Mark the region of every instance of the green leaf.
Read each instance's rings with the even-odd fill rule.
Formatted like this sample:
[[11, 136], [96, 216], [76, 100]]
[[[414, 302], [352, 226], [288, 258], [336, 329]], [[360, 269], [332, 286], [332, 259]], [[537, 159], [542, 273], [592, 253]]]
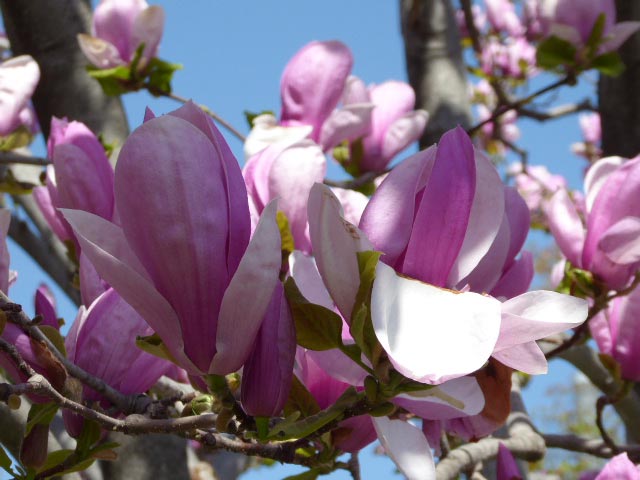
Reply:
[[33, 136], [31, 132], [26, 126], [21, 126], [6, 136], [0, 137], [0, 151], [9, 151], [23, 147], [29, 145], [33, 139]]
[[285, 477], [283, 480], [315, 480], [322, 474], [322, 470], [318, 468], [314, 468], [307, 471], [294, 475]]
[[287, 422], [286, 420], [275, 425], [269, 432], [268, 438], [279, 440], [296, 439], [307, 437], [334, 420], [341, 418], [345, 410], [353, 406], [356, 402], [362, 398], [360, 394], [356, 391], [354, 387], [349, 387], [333, 405], [315, 414], [293, 423]]
[[246, 110], [243, 113], [248, 124], [249, 128], [253, 128], [254, 124], [253, 123], [255, 119], [259, 116], [264, 115], [270, 115], [274, 117], [275, 117], [275, 113], [271, 110], [264, 110], [257, 113]]
[[86, 457], [88, 452], [94, 444], [100, 440], [101, 432], [101, 428], [97, 422], [86, 419], [84, 419], [82, 431], [79, 437], [77, 438], [76, 451], [82, 458]]
[[136, 339], [136, 346], [142, 350], [155, 356], [175, 363], [175, 361], [160, 337], [155, 333], [149, 336], [138, 336]]
[[298, 378], [294, 373], [292, 380], [292, 384], [288, 399], [284, 409], [285, 416], [288, 416], [294, 412], [299, 412], [303, 418], [317, 413], [321, 410], [315, 398]]
[[57, 328], [53, 327], [49, 325], [40, 325], [39, 328], [42, 332], [51, 342], [61, 354], [65, 357], [67, 357], [66, 347], [65, 346], [64, 339]]
[[616, 77], [623, 73], [626, 68], [618, 52], [613, 51], [596, 57], [592, 61], [590, 65], [604, 75]]
[[543, 69], [553, 70], [561, 66], [571, 66], [575, 64], [576, 52], [576, 48], [569, 42], [555, 36], [551, 36], [540, 43], [537, 50], [536, 57], [537, 65]]
[[356, 343], [368, 359], [373, 361], [373, 353], [378, 342], [373, 329], [370, 312], [371, 294], [372, 285], [375, 278], [375, 269], [382, 252], [368, 251], [357, 253], [360, 276], [360, 285], [357, 293], [352, 315], [350, 328], [350, 332]]
[[45, 462], [39, 469], [39, 471], [43, 471], [48, 470], [64, 462], [76, 452], [74, 450], [66, 449], [58, 450], [49, 453]]
[[606, 16], [604, 13], [598, 14], [598, 16], [586, 44], [588, 51], [588, 56], [591, 57], [593, 53], [597, 51], [598, 46], [602, 43], [603, 36], [605, 28]]
[[183, 68], [181, 64], [167, 62], [158, 58], [152, 58], [144, 70], [148, 78], [146, 85], [151, 94], [157, 96], [171, 93], [172, 89], [171, 84], [172, 79], [175, 72]]
[[254, 418], [256, 425], [257, 433], [260, 440], [266, 439], [268, 433], [269, 427], [269, 417], [263, 417], [259, 416]]
[[58, 410], [58, 406], [54, 403], [36, 404], [34, 403], [31, 407], [28, 414], [27, 423], [25, 429], [25, 438], [36, 425], [49, 425], [53, 419]]
[[285, 292], [294, 318], [296, 330], [297, 342], [300, 345], [311, 350], [328, 350], [334, 348], [339, 348], [342, 344], [342, 318], [334, 312], [322, 306], [310, 303], [300, 292], [292, 278], [289, 278], [285, 283]]
[[126, 93], [132, 89], [130, 83], [130, 68], [124, 65], [108, 69], [99, 69], [93, 66], [88, 66], [87, 69], [89, 75], [98, 81], [106, 95], [113, 96], [117, 96]]

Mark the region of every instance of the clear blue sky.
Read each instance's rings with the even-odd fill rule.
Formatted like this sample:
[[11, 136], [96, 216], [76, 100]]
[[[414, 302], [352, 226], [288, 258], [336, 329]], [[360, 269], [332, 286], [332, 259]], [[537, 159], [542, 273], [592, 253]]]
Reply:
[[[296, 0], [281, 0], [277, 2], [249, 1], [224, 2], [207, 0], [173, 1], [154, 1], [165, 8], [167, 21], [159, 56], [166, 60], [182, 63], [185, 69], [175, 75], [174, 92], [207, 105], [242, 131], [248, 131], [242, 110], [259, 111], [267, 109], [279, 111], [279, 83], [282, 70], [290, 57], [308, 41], [338, 39], [350, 46], [355, 59], [354, 73], [369, 83], [377, 83], [390, 79], [406, 79], [397, 0], [377, 2], [328, 0], [321, 2], [307, 2]], [[551, 170], [567, 175], [573, 187], [579, 187], [584, 162], [570, 153], [569, 144], [581, 140], [576, 117], [541, 126], [531, 121], [522, 122], [522, 139], [519, 144], [530, 151], [529, 163], [548, 165]], [[30, 266], [24, 254], [12, 244], [12, 268], [19, 270], [19, 280], [11, 292], [12, 298], [32, 310], [33, 292], [43, 278], [38, 269]], [[145, 107], [149, 106], [159, 115], [178, 107], [173, 101], [156, 99], [143, 92], [125, 96], [125, 103], [132, 129], [141, 123]], [[564, 381], [572, 370], [562, 367], [559, 372], [535, 381], [527, 395], [534, 410], [544, 407], [546, 389], [555, 382]], [[366, 453], [362, 456], [363, 478], [374, 479], [391, 478], [394, 467], [390, 462]], [[302, 470], [290, 467], [276, 466], [247, 474], [244, 478], [253, 480], [283, 477]], [[565, 89], [561, 98], [569, 101], [593, 94], [596, 76], [572, 90]], [[75, 309], [58, 290], [60, 313], [70, 325], [75, 315]], [[225, 134], [234, 152], [241, 158], [242, 150], [240, 142]], [[334, 165], [329, 171], [329, 177], [337, 178], [342, 174]], [[344, 473], [336, 473], [327, 478], [336, 479], [351, 478]], [[34, 151], [42, 155], [43, 145], [34, 145]], [[538, 86], [550, 80], [544, 77], [533, 84]]]

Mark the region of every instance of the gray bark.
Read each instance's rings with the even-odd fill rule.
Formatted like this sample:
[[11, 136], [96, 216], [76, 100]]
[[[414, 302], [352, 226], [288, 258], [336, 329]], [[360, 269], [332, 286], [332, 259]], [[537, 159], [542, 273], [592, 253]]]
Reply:
[[[640, 35], [636, 32], [619, 51], [626, 66], [626, 71], [620, 76], [616, 78], [601, 76], [598, 87], [599, 107], [602, 123], [602, 148], [605, 156], [618, 155], [631, 158], [640, 153], [640, 97], [637, 93], [640, 89]], [[618, 21], [640, 20], [640, 1], [617, 0]]]
[[32, 0], [26, 1], [0, 0], [5, 26], [14, 55], [29, 54], [37, 61], [41, 71], [41, 79], [33, 98], [35, 107], [43, 133], [48, 136], [51, 116], [66, 117], [81, 121], [96, 133], [102, 133], [107, 141], [122, 141], [128, 135], [128, 123], [119, 98], [104, 96], [98, 83], [87, 75], [85, 68], [87, 62], [78, 45], [76, 37], [78, 33], [89, 33], [91, 13], [89, 2], [84, 0]]
[[417, 107], [427, 110], [430, 116], [429, 121], [420, 142], [421, 147], [426, 147], [438, 141], [444, 132], [458, 125], [468, 128], [472, 123], [467, 77], [463, 59], [459, 32], [455, 20], [455, 13], [450, 0], [400, 0], [402, 34], [404, 39], [406, 63], [409, 81], [416, 93]]

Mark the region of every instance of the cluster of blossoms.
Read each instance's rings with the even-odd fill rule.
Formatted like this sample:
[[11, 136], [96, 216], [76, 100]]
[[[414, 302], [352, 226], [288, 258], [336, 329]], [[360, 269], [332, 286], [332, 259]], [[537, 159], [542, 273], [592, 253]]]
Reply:
[[[514, 370], [532, 375], [547, 373], [547, 360], [536, 340], [580, 326], [588, 316], [588, 300], [550, 291], [528, 291], [534, 272], [532, 254], [523, 250], [533, 213], [543, 218], [571, 267], [588, 271], [599, 290], [620, 292], [631, 284], [640, 266], [640, 159], [603, 158], [593, 164], [586, 175], [584, 196], [568, 194], [565, 182], [534, 166], [516, 176], [518, 190], [504, 185], [490, 160], [459, 126], [445, 133], [437, 144], [404, 159], [371, 189], [371, 196], [324, 185], [328, 154], [354, 176], [384, 173], [395, 157], [422, 134], [429, 116], [415, 107], [415, 93], [405, 82], [391, 81], [369, 87], [351, 73], [354, 59], [346, 45], [333, 41], [308, 43], [286, 66], [281, 83], [282, 114], [257, 116], [244, 147], [247, 160], [243, 170], [213, 121], [192, 102], [161, 117], [147, 109], [144, 121], [123, 144], [114, 169], [97, 137], [82, 122], [52, 119], [45, 185], [34, 189], [33, 196], [54, 233], [67, 244], [77, 264], [82, 304], [64, 342], [67, 359], [125, 395], [147, 392], [163, 374], [215, 395], [241, 377], [234, 401], [253, 422], [255, 436], [264, 441], [293, 439], [306, 419], [334, 415], [319, 427], [337, 421], [327, 440], [307, 442], [314, 451], [357, 452], [377, 438], [408, 480], [432, 479], [443, 433], [471, 441], [491, 434], [504, 423], [510, 410], [511, 377]], [[554, 35], [573, 43], [581, 56], [598, 18], [605, 18], [600, 53], [616, 48], [638, 25], [615, 24], [612, 7], [586, 9], [579, 25], [568, 20], [567, 1], [527, 2], [522, 19], [510, 1], [487, 0], [488, 41], [483, 45], [482, 64], [486, 75], [521, 79], [535, 72], [532, 40]], [[163, 26], [162, 10], [141, 0], [127, 3], [103, 0], [95, 12], [94, 37], [80, 36], [81, 47], [96, 67], [108, 69], [135, 63], [142, 69], [155, 57]], [[619, 363], [624, 380], [639, 381], [636, 310], [640, 295], [634, 291], [591, 318], [590, 329], [601, 350]], [[66, 374], [18, 325], [6, 324], [0, 333], [58, 392], [65, 389]], [[7, 111], [7, 134], [26, 124], [21, 117], [37, 81], [31, 59], [21, 56], [0, 66], [9, 75], [32, 76], [0, 103]], [[11, 213], [0, 209], [0, 290], [7, 293], [13, 281], [6, 241]], [[59, 330], [54, 299], [44, 286], [34, 298], [43, 329]], [[484, 138], [517, 138], [516, 118], [503, 117], [501, 125], [485, 124]], [[638, 474], [626, 455], [619, 455], [595, 479], [606, 480], [622, 472]], [[101, 393], [86, 386], [74, 393], [76, 402], [115, 409]], [[599, 137], [593, 117], [585, 118], [585, 156], [596, 156]], [[508, 479], [520, 475], [508, 451], [500, 447], [497, 478]], [[71, 436], [80, 437], [86, 425], [82, 416], [64, 411], [65, 425]], [[9, 355], [0, 354], [0, 364], [17, 383], [28, 380]], [[302, 389], [308, 396], [307, 411], [290, 409]], [[488, 104], [496, 102], [488, 82], [477, 88]], [[485, 13], [475, 9], [477, 25], [482, 30]]]
[[[386, 177], [370, 200], [343, 192], [338, 196], [321, 183], [326, 161], [313, 130], [324, 123], [297, 124], [312, 137], [292, 140], [287, 136], [250, 158], [243, 173], [214, 123], [192, 103], [157, 119], [148, 111], [144, 123], [124, 143], [114, 172], [96, 137], [83, 124], [54, 119], [48, 147], [53, 166], [48, 168], [47, 185], [36, 190], [36, 198], [56, 234], [75, 245], [78, 256], [83, 306], [66, 340], [70, 359], [127, 393], [143, 392], [162, 374], [185, 377], [204, 390], [209, 379], [242, 371], [241, 402], [246, 412], [257, 417], [279, 417], [289, 396], [293, 373], [314, 396], [320, 408], [329, 406], [352, 386], [366, 391], [370, 401], [391, 401], [393, 417], [360, 416], [344, 421], [334, 435], [335, 445], [343, 451], [357, 451], [377, 436], [408, 478], [424, 478], [434, 470], [431, 448], [442, 429], [469, 439], [487, 435], [500, 425], [509, 411], [489, 404], [496, 399], [487, 379], [502, 378], [502, 395], [508, 394], [512, 368], [533, 374], [546, 372], [546, 360], [534, 340], [581, 324], [588, 308], [583, 300], [551, 292], [526, 292], [533, 274], [531, 255], [521, 251], [529, 226], [529, 209], [514, 189], [503, 186], [493, 165], [459, 128], [444, 135], [440, 143], [403, 161]], [[316, 318], [300, 318], [299, 302], [314, 305], [340, 326], [336, 345], [317, 347], [302, 340], [305, 326]], [[178, 371], [169, 362], [132, 348], [133, 338], [156, 332]], [[282, 229], [275, 213], [287, 217], [294, 251], [283, 250]], [[340, 48], [336, 42], [314, 43], [302, 50], [306, 54]], [[423, 419], [423, 433], [407, 420], [407, 415]], [[80, 427], [67, 415], [68, 430], [77, 433]], [[95, 392], [84, 391], [84, 401], [100, 400]], [[310, 120], [304, 103], [296, 115]], [[346, 344], [357, 352], [354, 358], [343, 353]], [[419, 458], [405, 459], [407, 450], [419, 452]], [[118, 333], [105, 341], [104, 327]], [[370, 118], [375, 117], [375, 106], [368, 106]], [[283, 251], [291, 255], [283, 265]]]

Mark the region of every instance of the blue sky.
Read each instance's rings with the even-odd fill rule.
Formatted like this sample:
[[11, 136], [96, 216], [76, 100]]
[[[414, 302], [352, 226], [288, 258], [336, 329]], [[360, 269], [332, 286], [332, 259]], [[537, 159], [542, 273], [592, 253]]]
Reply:
[[[287, 61], [297, 50], [310, 41], [336, 39], [343, 41], [352, 49], [355, 60], [354, 73], [369, 83], [377, 83], [390, 79], [406, 80], [398, 6], [399, 2], [391, 1], [378, 2], [327, 0], [320, 2], [285, 0], [266, 2], [254, 0], [227, 2], [207, 0], [173, 1], [154, 1], [165, 8], [167, 21], [159, 56], [165, 60], [182, 63], [185, 69], [176, 73], [174, 84], [174, 92], [206, 105], [244, 132], [248, 131], [243, 111], [279, 110], [279, 84], [281, 73]], [[521, 122], [522, 139], [518, 144], [530, 151], [529, 163], [548, 165], [551, 170], [567, 175], [573, 187], [579, 187], [584, 162], [570, 153], [568, 145], [581, 139], [575, 116], [542, 126], [532, 121]], [[12, 267], [20, 272], [19, 281], [11, 292], [11, 297], [31, 311], [33, 291], [43, 279], [42, 275], [15, 246], [11, 245]], [[132, 129], [141, 123], [146, 105], [160, 115], [175, 108], [177, 104], [170, 100], [154, 98], [145, 93], [134, 93], [124, 98]], [[572, 371], [565, 367], [543, 379], [536, 379], [527, 395], [534, 410], [548, 402], [545, 390], [556, 382], [563, 381]], [[362, 457], [363, 479], [390, 478], [394, 469], [391, 463], [371, 454], [371, 447]], [[564, 89], [558, 97], [565, 101], [580, 100], [588, 95], [594, 95], [596, 77], [592, 76], [573, 89]], [[276, 466], [247, 474], [246, 479], [280, 478], [302, 470]], [[75, 315], [75, 309], [58, 290], [60, 313], [70, 325]], [[224, 132], [234, 152], [241, 159], [242, 153], [241, 143]], [[329, 171], [329, 177], [339, 178], [342, 174], [334, 164]], [[335, 479], [350, 478], [346, 473], [336, 473], [327, 478]], [[537, 79], [533, 88], [549, 82], [550, 77]], [[34, 145], [34, 151], [42, 155], [43, 145]]]

